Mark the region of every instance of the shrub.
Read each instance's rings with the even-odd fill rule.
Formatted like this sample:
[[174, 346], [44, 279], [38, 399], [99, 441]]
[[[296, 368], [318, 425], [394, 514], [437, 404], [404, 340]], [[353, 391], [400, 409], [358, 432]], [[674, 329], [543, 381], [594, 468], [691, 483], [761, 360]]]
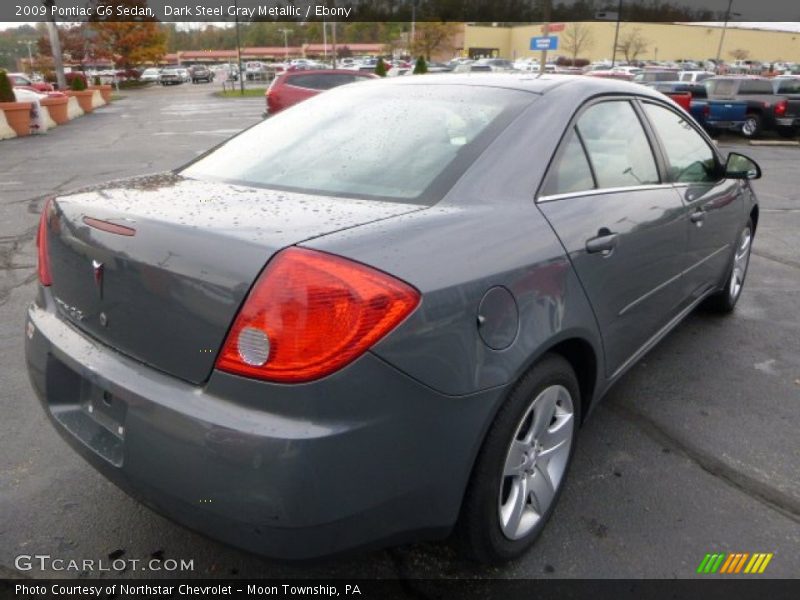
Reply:
[[93, 80], [93, 85], [98, 86], [102, 85], [101, 79], [100, 77], [96, 75]]
[[0, 70], [0, 102], [16, 102], [16, 100], [11, 83], [9, 79], [5, 70]]
[[385, 63], [382, 58], [378, 58], [375, 69], [374, 73], [380, 77], [386, 77], [387, 73], [387, 68]]
[[76, 72], [70, 72], [65, 75], [66, 84], [69, 89], [73, 91], [81, 91], [86, 90], [87, 86], [86, 76], [82, 73]]
[[427, 65], [424, 56], [419, 56], [416, 61], [413, 71], [413, 74], [423, 74], [427, 73]]

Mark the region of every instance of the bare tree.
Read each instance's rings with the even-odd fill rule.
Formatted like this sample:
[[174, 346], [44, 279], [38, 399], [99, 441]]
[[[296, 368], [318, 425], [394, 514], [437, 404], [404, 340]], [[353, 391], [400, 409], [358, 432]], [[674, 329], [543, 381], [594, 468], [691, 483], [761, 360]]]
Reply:
[[564, 50], [570, 53], [572, 57], [573, 65], [579, 53], [590, 48], [594, 45], [594, 38], [590, 27], [585, 23], [579, 22], [575, 22], [566, 27], [562, 36]]
[[748, 58], [750, 54], [749, 50], [740, 48], [737, 48], [730, 51], [729, 53], [734, 59], [739, 60], [744, 60]]
[[636, 60], [637, 57], [644, 53], [647, 49], [649, 42], [642, 34], [641, 29], [637, 27], [623, 34], [620, 38], [617, 45], [617, 51], [621, 52], [625, 58], [626, 62], [630, 63]]

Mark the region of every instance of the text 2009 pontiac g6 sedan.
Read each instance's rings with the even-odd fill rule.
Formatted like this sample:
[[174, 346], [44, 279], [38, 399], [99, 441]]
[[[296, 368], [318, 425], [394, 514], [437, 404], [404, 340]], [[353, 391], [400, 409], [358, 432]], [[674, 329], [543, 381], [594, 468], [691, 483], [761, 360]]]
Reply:
[[602, 395], [630, 366], [701, 302], [721, 311], [732, 311], [742, 290], [759, 209], [748, 180], [761, 176], [757, 164], [738, 154], [724, 158], [692, 119], [662, 95], [632, 84], [591, 78], [445, 75], [378, 81], [339, 88], [287, 110], [241, 134], [177, 172], [117, 182], [51, 199], [43, 211], [38, 235], [40, 288], [27, 313], [27, 360], [32, 384], [56, 428], [73, 447], [113, 482], [172, 519], [226, 542], [269, 556], [301, 558], [457, 533], [479, 560], [497, 562], [518, 556], [535, 540], [553, 510], [572, 457], [579, 425]]

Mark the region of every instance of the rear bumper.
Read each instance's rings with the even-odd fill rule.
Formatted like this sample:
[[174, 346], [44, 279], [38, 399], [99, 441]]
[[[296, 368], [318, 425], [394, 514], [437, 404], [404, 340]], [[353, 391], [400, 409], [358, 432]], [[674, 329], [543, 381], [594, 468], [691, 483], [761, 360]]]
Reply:
[[[123, 356], [83, 335], [48, 309], [33, 304], [27, 314], [26, 356], [31, 383], [55, 428], [74, 449], [116, 485], [171, 519], [216, 539], [264, 555], [288, 559], [311, 558], [359, 548], [447, 535], [457, 517], [463, 493], [484, 431], [504, 391], [500, 388], [465, 397], [442, 397], [369, 353], [337, 374], [317, 382], [293, 386], [267, 384], [214, 371], [205, 387], [190, 385]], [[39, 296], [52, 305], [46, 291]]]
[[776, 125], [782, 127], [800, 127], [800, 117], [788, 117], [784, 118], [776, 118]]
[[721, 129], [732, 130], [741, 128], [745, 121], [716, 120], [712, 119], [705, 119], [705, 125], [709, 127], [717, 129]]

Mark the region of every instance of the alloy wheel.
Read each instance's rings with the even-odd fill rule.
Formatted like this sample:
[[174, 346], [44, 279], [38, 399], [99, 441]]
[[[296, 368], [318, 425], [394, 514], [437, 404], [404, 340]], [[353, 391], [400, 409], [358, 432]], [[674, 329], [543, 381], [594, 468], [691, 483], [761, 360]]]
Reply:
[[498, 513], [502, 534], [512, 541], [526, 536], [546, 514], [552, 503], [566, 471], [572, 445], [575, 416], [573, 402], [570, 392], [563, 385], [553, 385], [546, 388], [533, 400], [524, 414], [509, 445], [503, 470], [498, 503]]

